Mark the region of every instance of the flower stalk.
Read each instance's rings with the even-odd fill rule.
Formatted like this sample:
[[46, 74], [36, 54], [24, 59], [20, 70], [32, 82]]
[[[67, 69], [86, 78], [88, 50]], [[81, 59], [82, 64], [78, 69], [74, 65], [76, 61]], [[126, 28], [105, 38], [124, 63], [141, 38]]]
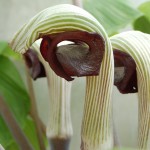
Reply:
[[[49, 100], [50, 98], [49, 105], [50, 110], [49, 115], [49, 119], [46, 133], [49, 140], [50, 146], [52, 150], [57, 150], [61, 149], [63, 150], [67, 150], [69, 149], [69, 145], [73, 132], [71, 119], [70, 108], [70, 101], [71, 87], [71, 83], [69, 83], [55, 74], [51, 69], [48, 64], [43, 58], [41, 54], [39, 53], [38, 55], [40, 60], [45, 68], [47, 79], [49, 91]], [[40, 44], [35, 43], [32, 47], [35, 50], [39, 52]]]
[[0, 97], [0, 113], [5, 121], [13, 136], [19, 146], [21, 150], [34, 150], [32, 146], [23, 132], [17, 123], [14, 117], [9, 109], [7, 105], [1, 96]]
[[31, 107], [30, 112], [32, 117], [35, 122], [37, 136], [39, 144], [41, 150], [45, 150], [46, 149], [45, 147], [44, 140], [44, 136], [41, 126], [42, 128], [41, 122], [39, 118], [37, 109], [36, 104], [36, 100], [34, 92], [32, 80], [29, 73], [29, 70], [26, 64], [25, 63], [26, 70], [26, 74], [27, 80], [28, 90], [31, 102]]
[[150, 62], [150, 58], [149, 60], [150, 55], [149, 51], [150, 47], [150, 36], [147, 34], [142, 33], [137, 31], [129, 31], [131, 32], [127, 32], [116, 35], [110, 38], [114, 49], [117, 49], [130, 55], [134, 60], [136, 64], [137, 80], [138, 89], [138, 93], [139, 101], [138, 99], [139, 104], [138, 109], [139, 125], [138, 136], [138, 149], [143, 150], [143, 149], [146, 150], [150, 149], [149, 145], [150, 133], [150, 86], [150, 68], [149, 70]]
[[[101, 63], [100, 74], [98, 77], [87, 77], [86, 90], [86, 95], [84, 109], [84, 114], [82, 124], [82, 128], [81, 137], [82, 141], [81, 148], [83, 150], [105, 150], [113, 148], [113, 142], [112, 121], [112, 112], [111, 96], [113, 81], [113, 56], [111, 50], [110, 44], [108, 39], [108, 41], [106, 41], [108, 47], [105, 52], [102, 64]], [[108, 68], [107, 70], [105, 69]]]

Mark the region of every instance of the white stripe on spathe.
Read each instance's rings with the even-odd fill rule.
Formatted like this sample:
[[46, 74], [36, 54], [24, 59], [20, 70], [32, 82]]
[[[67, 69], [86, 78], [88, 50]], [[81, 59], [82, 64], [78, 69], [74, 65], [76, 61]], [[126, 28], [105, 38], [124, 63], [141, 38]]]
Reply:
[[82, 123], [81, 136], [82, 141], [81, 150], [107, 150], [113, 148], [112, 124], [111, 109], [112, 111], [111, 98], [114, 76], [114, 64], [112, 48], [107, 34], [101, 24], [90, 14], [84, 10], [78, 7], [71, 5], [67, 4], [63, 4], [52, 7], [48, 8], [41, 12], [31, 19], [28, 23], [24, 25], [14, 37], [10, 45], [14, 51], [21, 53], [25, 53], [28, 49], [41, 35], [45, 35], [54, 33], [58, 33], [66, 31], [72, 31], [79, 30], [91, 32], [95, 32], [101, 35], [104, 40], [105, 44], [105, 51], [102, 63], [101, 64], [100, 72], [99, 76], [93, 77], [87, 77], [86, 94]]
[[139, 108], [139, 140], [138, 138], [139, 144], [139, 149], [149, 150], [150, 148], [149, 146], [148, 148], [148, 139], [150, 139], [150, 35], [141, 32], [135, 31], [131, 31], [129, 32], [125, 32], [111, 37], [111, 41], [114, 49], [118, 49], [119, 50], [127, 53], [135, 60], [137, 73], [138, 85]]

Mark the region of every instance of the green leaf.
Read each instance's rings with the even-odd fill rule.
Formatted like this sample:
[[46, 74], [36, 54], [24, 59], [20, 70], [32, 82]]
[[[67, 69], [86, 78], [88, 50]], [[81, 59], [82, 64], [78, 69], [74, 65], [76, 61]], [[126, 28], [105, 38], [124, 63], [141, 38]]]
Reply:
[[[15, 144], [15, 142], [12, 136], [9, 131], [9, 130], [4, 121], [2, 117], [0, 117], [0, 142], [4, 147], [8, 149], [8, 147], [10, 147]], [[17, 147], [16, 150], [18, 150]]]
[[0, 41], [0, 55], [6, 56], [10, 58], [10, 57], [14, 59], [20, 59], [21, 57], [21, 55], [13, 51], [10, 47], [7, 42], [4, 41]]
[[16, 143], [14, 142], [13, 141], [10, 145], [9, 144], [5, 150], [19, 150], [19, 149]]
[[85, 9], [95, 16], [98, 21], [103, 25], [109, 35], [111, 35], [119, 30], [123, 28], [130, 23], [135, 19], [142, 15], [141, 14], [138, 10], [137, 10], [131, 6], [130, 6], [128, 1], [118, 0], [83, 0], [83, 5], [84, 9]]
[[8, 58], [4, 56], [0, 56], [0, 91], [1, 93], [4, 97], [7, 103], [10, 107], [11, 111], [14, 113], [15, 117], [16, 118], [18, 123], [22, 126], [24, 126], [25, 122], [26, 121], [24, 121], [26, 117], [29, 112], [29, 108], [30, 104], [29, 97], [26, 91], [25, 87], [21, 78], [17, 70], [13, 64]]
[[0, 54], [2, 54], [7, 47], [8, 44], [6, 42], [2, 41], [0, 41]]
[[[2, 94], [5, 101], [9, 107], [21, 129], [23, 130], [29, 139], [30, 142], [32, 143], [35, 150], [39, 150], [39, 146], [36, 136], [37, 138], [37, 135], [35, 129], [35, 125], [31, 118], [29, 117], [30, 101], [29, 97], [24, 84], [19, 73], [15, 66], [9, 58], [5, 56], [0, 55], [0, 93]], [[5, 149], [10, 150], [18, 150], [17, 146], [9, 130], [2, 117], [0, 115], [0, 142], [4, 147]]]
[[30, 116], [28, 116], [26, 122], [25, 129], [24, 127], [24, 132], [28, 138], [29, 140], [32, 144], [35, 149], [36, 150], [40, 150], [38, 141], [35, 127], [35, 123], [34, 122]]
[[150, 21], [145, 17], [147, 16], [142, 16], [136, 20], [135, 21], [133, 24], [134, 29], [142, 32], [150, 34]]
[[142, 32], [150, 34], [150, 8], [149, 10], [150, 6], [150, 1], [149, 1], [145, 3], [144, 2], [141, 6], [140, 4], [139, 10], [143, 13], [143, 16], [140, 17], [135, 20], [133, 24], [133, 28], [136, 30], [142, 31]]

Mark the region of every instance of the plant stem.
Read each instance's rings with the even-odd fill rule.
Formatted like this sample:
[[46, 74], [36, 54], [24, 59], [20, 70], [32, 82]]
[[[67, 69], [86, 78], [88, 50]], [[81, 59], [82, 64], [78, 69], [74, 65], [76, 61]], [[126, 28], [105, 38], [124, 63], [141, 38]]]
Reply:
[[41, 129], [44, 135], [46, 134], [46, 127], [44, 123], [43, 123], [39, 117], [38, 116], [39, 120], [40, 123], [39, 123], [41, 127]]
[[33, 149], [32, 145], [31, 145], [23, 132], [17, 123], [14, 117], [9, 109], [9, 108], [1, 96], [0, 97], [0, 113], [5, 121], [12, 134], [19, 146], [21, 150], [33, 150]]
[[[102, 87], [106, 84], [101, 82], [106, 77], [101, 77], [97, 76], [99, 77], [87, 77], [86, 94], [85, 102], [84, 107], [84, 114], [82, 122], [81, 139], [82, 141], [81, 146], [81, 150], [105, 150], [112, 149], [113, 147], [113, 145], [112, 118], [111, 114], [112, 115], [111, 111], [112, 105], [110, 99], [110, 93], [108, 99], [106, 99], [104, 95], [101, 94], [101, 92], [104, 87]], [[107, 90], [105, 90], [104, 92], [105, 96], [107, 94]], [[108, 85], [109, 85], [109, 81], [107, 84]], [[110, 89], [111, 90], [110, 88], [108, 91], [108, 93]]]
[[26, 69], [26, 73], [28, 88], [30, 98], [31, 102], [31, 110], [30, 112], [32, 117], [35, 122], [37, 137], [38, 137], [39, 145], [41, 150], [46, 150], [43, 138], [43, 134], [41, 126], [41, 120], [39, 118], [37, 109], [36, 105], [36, 101], [33, 87], [32, 80], [30, 76], [28, 67], [27, 67], [25, 63]]
[[69, 150], [70, 139], [68, 138], [69, 139], [59, 138], [53, 138], [55, 139], [50, 139], [49, 142], [50, 142], [51, 150]]
[[[69, 148], [69, 144], [71, 139], [72, 133], [72, 127], [70, 111], [70, 99], [71, 87], [71, 83], [70, 83], [59, 77], [52, 71], [49, 65], [43, 58], [41, 55], [42, 54], [39, 54], [39, 58], [43, 65], [45, 69], [46, 73], [48, 86], [50, 99], [50, 103], [49, 108], [50, 112], [49, 115], [49, 119], [48, 124], [46, 128], [46, 132], [49, 142], [51, 150], [68, 150]], [[38, 45], [35, 44], [33, 48], [39, 51], [39, 45], [37, 44]]]
[[74, 5], [82, 8], [82, 1], [80, 0], [72, 0], [73, 4]]
[[47, 128], [47, 137], [48, 137], [51, 149], [52, 150], [68, 150], [69, 148], [69, 144], [71, 139], [72, 133], [72, 128], [70, 112], [70, 100], [71, 84], [57, 76], [55, 74], [50, 68], [48, 64], [45, 63], [44, 66], [46, 71], [49, 88], [50, 100], [50, 115], [49, 120], [50, 118]]
[[[98, 97], [97, 94], [100, 97], [103, 95], [101, 93], [101, 96], [97, 90], [98, 87], [100, 92], [101, 91], [103, 91], [96, 85], [98, 85], [99, 80], [101, 82], [98, 78], [96, 79], [93, 78], [95, 77], [87, 77], [86, 80], [86, 96], [84, 110], [84, 114], [82, 122], [81, 141], [81, 150], [96, 150], [101, 149], [106, 150], [112, 148], [114, 142], [111, 124], [112, 124], [113, 120], [111, 120], [111, 109], [112, 105], [110, 101], [110, 98], [102, 97], [104, 98], [96, 98]], [[82, 8], [82, 1], [80, 0], [73, 0], [73, 4], [77, 6]], [[93, 82], [96, 81], [94, 86], [93, 87]], [[90, 92], [93, 91], [93, 88], [95, 92], [94, 93]], [[96, 135], [98, 136], [98, 137], [96, 141]], [[93, 134], [94, 132], [95, 129], [95, 135]], [[105, 78], [101, 76], [103, 79]], [[107, 94], [109, 95], [111, 92]], [[111, 83], [112, 82], [108, 83], [111, 84]], [[92, 96], [91, 97], [91, 98], [88, 97]], [[112, 68], [111, 64], [110, 65]], [[105, 102], [104, 100], [105, 98]], [[97, 113], [96, 111], [97, 109]]]

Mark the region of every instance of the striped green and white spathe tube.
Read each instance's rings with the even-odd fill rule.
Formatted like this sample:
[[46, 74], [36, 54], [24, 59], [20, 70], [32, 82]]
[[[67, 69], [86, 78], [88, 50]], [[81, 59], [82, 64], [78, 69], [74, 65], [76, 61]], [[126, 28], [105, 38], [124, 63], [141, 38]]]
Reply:
[[82, 124], [81, 139], [82, 137], [82, 150], [103, 150], [108, 149], [113, 147], [112, 131], [111, 108], [111, 97], [114, 75], [114, 68], [112, 48], [108, 37], [105, 31], [99, 22], [90, 14], [84, 10], [78, 7], [71, 5], [67, 4], [58, 5], [53, 7], [48, 8], [44, 10], [31, 19], [28, 23], [24, 25], [14, 37], [10, 44], [13, 50], [20, 53], [24, 53], [37, 39], [44, 35], [69, 31], [81, 30], [82, 31], [95, 32], [101, 35], [104, 40], [105, 44], [105, 52], [101, 66], [100, 71], [100, 75], [96, 77], [87, 77], [86, 94], [83, 119]]
[[48, 85], [49, 89], [49, 100], [50, 98], [49, 105], [49, 109], [50, 111], [48, 117], [49, 118], [47, 128], [46, 134], [49, 139], [60, 139], [69, 140], [73, 133], [72, 126], [70, 110], [70, 105], [71, 87], [72, 83], [70, 82], [68, 82], [56, 75], [53, 71], [49, 66], [49, 65], [44, 59], [40, 53], [39, 49], [40, 47], [40, 41], [36, 42], [32, 45], [32, 49], [36, 50], [38, 52], [38, 56], [44, 67], [46, 72]]
[[128, 53], [134, 60], [136, 64], [137, 75], [138, 83], [138, 87], [139, 107], [139, 149], [143, 149], [146, 150], [150, 149], [150, 102], [150, 35], [146, 34], [136, 31], [129, 31], [131, 32], [127, 32], [116, 35], [112, 37], [111, 38], [112, 45], [114, 49], [117, 49], [124, 52]]

